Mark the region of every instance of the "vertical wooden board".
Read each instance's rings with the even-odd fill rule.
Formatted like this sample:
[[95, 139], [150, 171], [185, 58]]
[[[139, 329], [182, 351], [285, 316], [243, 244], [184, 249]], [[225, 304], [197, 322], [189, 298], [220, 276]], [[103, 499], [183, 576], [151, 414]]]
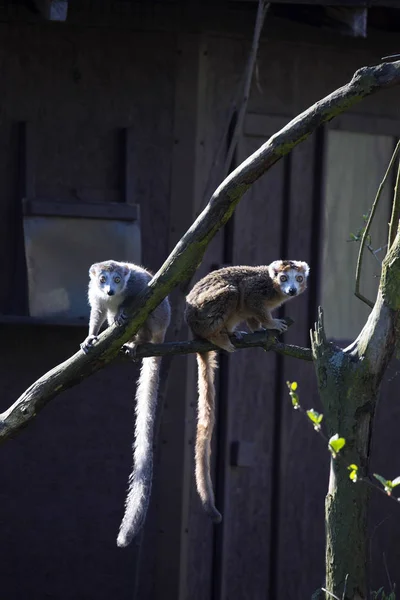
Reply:
[[[239, 352], [229, 358], [228, 411], [229, 441], [253, 444], [253, 465], [246, 467], [232, 467], [226, 463], [227, 485], [224, 512], [224, 536], [223, 555], [224, 589], [221, 598], [239, 598], [257, 600], [267, 597], [269, 582], [269, 552], [271, 495], [272, 491], [271, 471], [275, 391], [276, 387], [276, 356], [256, 349]], [[280, 162], [268, 173], [255, 183], [243, 199], [236, 212], [235, 221], [233, 256], [234, 264], [267, 264], [276, 258], [280, 243], [281, 230], [284, 163]], [[263, 138], [244, 138], [238, 163], [256, 150], [263, 142]]]
[[[275, 562], [275, 579], [273, 588], [277, 598], [297, 599], [311, 597], [312, 593], [322, 584], [324, 571], [324, 498], [326, 487], [329, 458], [323, 443], [302, 414], [293, 410], [286, 386], [286, 381], [297, 381], [300, 400], [304, 407], [320, 410], [313, 364], [285, 357], [282, 366], [281, 395], [278, 410], [281, 414], [280, 425], [279, 479], [276, 483], [275, 498], [278, 550]], [[313, 188], [317, 183], [315, 170], [316, 140], [315, 135], [293, 150], [290, 159], [290, 193], [288, 211], [285, 222], [287, 258], [307, 261], [311, 267], [310, 278], [318, 278], [318, 257], [313, 250], [318, 244], [313, 245], [320, 232], [313, 230], [313, 200], [320, 201]], [[314, 316], [310, 314], [310, 306], [316, 306], [316, 299], [311, 296], [312, 286], [302, 296], [285, 304], [284, 312], [296, 321], [284, 337], [285, 342], [310, 347], [309, 332]], [[288, 572], [294, 573], [289, 579]]]
[[[155, 522], [151, 525], [155, 537], [151, 536], [153, 547], [146, 540], [142, 560], [144, 577], [140, 584], [138, 598], [166, 598], [183, 599], [187, 597], [189, 554], [190, 516], [190, 488], [192, 477], [192, 426], [194, 422], [195, 390], [195, 362], [192, 357], [177, 357], [171, 362], [168, 378], [168, 387], [161, 424], [158, 448], [153, 515]], [[199, 34], [183, 34], [176, 37], [174, 119], [169, 216], [169, 250], [173, 249], [176, 243], [190, 226], [193, 220], [199, 191], [197, 187], [199, 114], [201, 110], [201, 96], [199, 90], [201, 85], [203, 39]], [[176, 313], [177, 306], [183, 309], [181, 292], [175, 289], [171, 296], [173, 329], [182, 315]], [[196, 565], [205, 580], [210, 571], [207, 556], [203, 554]], [[188, 338], [187, 327], [179, 323], [176, 332], [170, 331], [171, 335], [183, 340]], [[153, 569], [151, 574], [146, 567], [147, 561], [151, 562]]]
[[[238, 65], [244, 58], [242, 41], [217, 38], [211, 34], [203, 36], [199, 91], [200, 97], [197, 143], [196, 217], [201, 212], [215, 188], [222, 180], [221, 170], [223, 163], [226, 141], [223, 137], [224, 131], [227, 136], [227, 120], [232, 99], [236, 91], [239, 70]], [[216, 531], [202, 508], [195, 484], [194, 473], [194, 445], [197, 409], [197, 391], [196, 387], [197, 369], [194, 356], [188, 358], [189, 367], [192, 371], [192, 379], [190, 392], [192, 400], [187, 422], [190, 446], [190, 472], [191, 480], [190, 489], [188, 531], [187, 584], [186, 598], [192, 600], [204, 600], [212, 597], [214, 544], [214, 535]], [[224, 229], [210, 243], [203, 260], [193, 279], [192, 284], [223, 262]], [[218, 439], [215, 431], [212, 454], [212, 467], [215, 474]], [[216, 160], [218, 148], [220, 150], [219, 161]], [[224, 52], [220, 51], [223, 44]], [[218, 380], [216, 384], [218, 390]]]
[[[204, 511], [196, 488], [194, 474], [194, 452], [197, 416], [197, 368], [194, 354], [188, 358], [192, 378], [189, 391], [190, 397], [190, 410], [187, 421], [189, 441], [190, 483], [189, 514], [188, 523], [188, 548], [187, 583], [186, 600], [204, 600], [211, 597], [213, 562], [213, 538], [214, 530], [209, 518]], [[215, 264], [220, 264], [222, 257], [223, 233], [221, 232], [210, 244], [202, 264], [196, 274], [196, 280], [204, 276], [211, 271]], [[216, 436], [214, 434], [212, 453], [212, 467], [215, 474]], [[218, 388], [218, 381], [215, 386]]]

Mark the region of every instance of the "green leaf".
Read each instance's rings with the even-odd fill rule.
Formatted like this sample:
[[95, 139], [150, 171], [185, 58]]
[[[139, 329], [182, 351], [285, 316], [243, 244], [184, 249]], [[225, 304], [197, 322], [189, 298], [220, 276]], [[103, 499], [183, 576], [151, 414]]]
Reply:
[[350, 480], [354, 483], [356, 483], [358, 479], [358, 466], [354, 464], [352, 464], [347, 467], [347, 468], [350, 472], [349, 476]]
[[299, 398], [297, 394], [296, 393], [292, 393], [291, 395], [292, 403], [293, 406], [295, 410], [296, 409], [300, 408]]
[[346, 442], [345, 438], [343, 438], [339, 437], [339, 434], [335, 434], [335, 435], [331, 437], [328, 443], [329, 450], [330, 450], [334, 458], [336, 457], [336, 456], [344, 446]]
[[291, 390], [294, 391], [296, 390], [298, 386], [297, 382], [292, 382], [290, 385]]
[[318, 413], [318, 412], [313, 409], [309, 409], [311, 410], [306, 411], [306, 413], [308, 417], [313, 424], [315, 430], [318, 431], [321, 429], [320, 423], [322, 422], [323, 418], [323, 414]]
[[393, 488], [399, 485], [400, 485], [400, 476], [398, 477], [396, 477], [392, 482], [392, 486]]
[[383, 485], [385, 493], [390, 496], [392, 492], [393, 488], [393, 483], [391, 480], [387, 480], [383, 477], [381, 475], [377, 474], [374, 473], [374, 477]]

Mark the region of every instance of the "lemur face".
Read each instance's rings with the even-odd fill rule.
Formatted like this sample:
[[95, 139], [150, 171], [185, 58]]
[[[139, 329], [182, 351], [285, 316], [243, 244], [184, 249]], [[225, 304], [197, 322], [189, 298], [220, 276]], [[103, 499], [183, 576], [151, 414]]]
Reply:
[[124, 291], [129, 275], [129, 268], [122, 263], [119, 263], [115, 261], [107, 261], [102, 263], [96, 263], [90, 267], [89, 273], [91, 278], [96, 284], [99, 290], [106, 296], [116, 296]]
[[298, 261], [278, 260], [270, 264], [268, 268], [271, 277], [273, 281], [274, 288], [282, 294], [290, 297], [294, 297], [304, 292], [307, 286], [307, 280], [309, 272], [309, 267], [306, 262]]

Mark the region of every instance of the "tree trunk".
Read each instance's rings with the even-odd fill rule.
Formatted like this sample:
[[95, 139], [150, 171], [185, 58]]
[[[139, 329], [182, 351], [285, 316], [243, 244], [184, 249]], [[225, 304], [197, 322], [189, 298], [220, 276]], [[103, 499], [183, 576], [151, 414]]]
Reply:
[[[360, 355], [357, 342], [344, 351], [325, 340], [321, 309], [312, 342], [314, 359], [320, 396], [323, 407], [325, 424], [329, 438], [337, 433], [346, 440], [346, 445], [337, 457], [331, 459], [330, 480], [325, 506], [326, 538], [326, 590], [340, 599], [353, 600], [365, 600], [367, 596], [367, 523], [369, 488], [364, 482], [353, 483], [350, 479], [348, 465], [357, 464], [360, 477], [368, 476], [369, 455], [373, 418], [382, 371], [373, 369], [365, 355]], [[326, 600], [332, 600], [332, 596], [327, 593]]]

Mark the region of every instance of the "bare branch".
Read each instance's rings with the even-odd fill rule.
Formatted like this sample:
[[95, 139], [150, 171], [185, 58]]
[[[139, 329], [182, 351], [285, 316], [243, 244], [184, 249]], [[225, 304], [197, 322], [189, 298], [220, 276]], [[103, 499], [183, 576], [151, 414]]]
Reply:
[[[284, 344], [276, 339], [275, 335], [266, 331], [243, 335], [241, 339], [231, 335], [231, 340], [236, 349], [244, 349], [258, 347], [262, 348], [267, 351], [273, 351], [283, 355], [294, 357], [308, 361], [312, 361], [311, 349], [297, 346]], [[154, 344], [148, 343], [139, 345], [136, 349], [135, 354], [135, 358], [140, 359], [151, 356], [184, 355], [197, 352], [201, 353], [213, 350], [221, 351], [220, 349], [209, 342], [204, 340], [194, 340], [185, 342], [169, 342], [161, 344]], [[288, 322], [290, 319], [284, 319]]]
[[[358, 257], [356, 270], [355, 293], [356, 296], [371, 308], [373, 309], [374, 303], [361, 294], [359, 290], [360, 284], [362, 260], [367, 237], [376, 211], [377, 206], [386, 182], [396, 160], [400, 147], [400, 140], [397, 144], [392, 156], [385, 174], [380, 184], [368, 218], [367, 224], [364, 230], [360, 245], [359, 253]], [[393, 206], [393, 212], [395, 209], [395, 200]], [[389, 237], [390, 241], [392, 233], [390, 233]], [[390, 246], [393, 240], [389, 243], [389, 248]], [[393, 213], [392, 218], [393, 220]]]
[[270, 3], [268, 3], [264, 0], [259, 0], [251, 48], [244, 73], [240, 81], [239, 89], [234, 100], [231, 104], [226, 123], [222, 130], [222, 134], [219, 141], [216, 152], [209, 171], [209, 175], [201, 208], [205, 206], [212, 191], [215, 181], [216, 168], [220, 162], [222, 153], [226, 151], [226, 143], [233, 118], [239, 106], [236, 122], [222, 168], [219, 173], [219, 178], [225, 178], [229, 171], [237, 144], [239, 136], [242, 130], [247, 108], [252, 80], [257, 58], [260, 39], [266, 15], [270, 7]]
[[[388, 246], [388, 250], [392, 246], [398, 229], [399, 224], [400, 212], [400, 164], [399, 162], [397, 173], [393, 202], [392, 211], [389, 227]], [[400, 143], [400, 142], [397, 143], [396, 150]]]
[[232, 137], [225, 160], [223, 175], [225, 177], [231, 166], [234, 154], [240, 134], [241, 134], [246, 113], [249, 98], [252, 79], [257, 57], [259, 43], [265, 17], [270, 7], [270, 3], [266, 3], [265, 0], [259, 0], [253, 40], [245, 75], [243, 94]]
[[13, 406], [0, 415], [0, 439], [5, 439], [23, 427], [54, 397], [104, 366], [117, 356], [121, 346], [134, 336], [147, 317], [175, 286], [186, 279], [200, 263], [210, 241], [231, 216], [237, 204], [251, 185], [298, 144], [306, 140], [317, 127], [349, 109], [367, 96], [400, 83], [400, 61], [371, 67], [364, 67], [357, 71], [351, 81], [315, 104], [291, 121], [229, 175], [214, 193], [209, 203], [177, 245], [164, 264], [150, 282], [146, 291], [135, 298], [130, 310], [131, 320], [121, 327], [111, 326], [99, 338], [98, 342], [88, 356], [80, 351], [32, 384]]

